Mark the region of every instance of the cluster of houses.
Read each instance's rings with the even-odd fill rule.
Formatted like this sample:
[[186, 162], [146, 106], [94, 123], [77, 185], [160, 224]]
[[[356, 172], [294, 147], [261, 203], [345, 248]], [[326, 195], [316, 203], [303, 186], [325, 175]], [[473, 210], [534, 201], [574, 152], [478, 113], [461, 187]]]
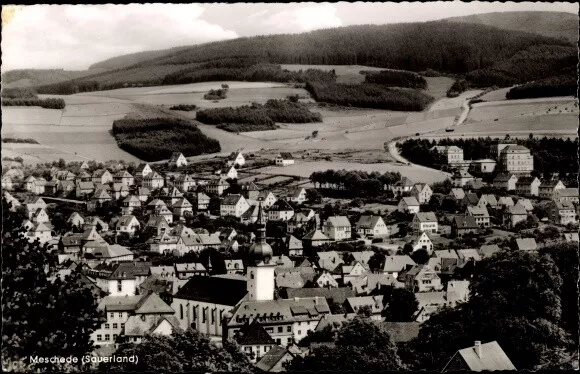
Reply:
[[[491, 212], [500, 216], [502, 228], [512, 228], [529, 217], [540, 199], [549, 204], [548, 221], [562, 226], [578, 222], [578, 189], [566, 188], [561, 181], [542, 181], [511, 169], [496, 177], [492, 185], [506, 192], [503, 196], [479, 193], [472, 183], [457, 183], [448, 195], [461, 209], [445, 225], [438, 212], [424, 211], [434, 195], [429, 184], [414, 182], [405, 177], [387, 188], [401, 198], [395, 210], [412, 215], [407, 236], [396, 236], [396, 225], [386, 223], [380, 214], [334, 215], [322, 218], [317, 208], [307, 207], [306, 188], [294, 187], [277, 194], [251, 182], [239, 185], [240, 191], [234, 194], [227, 193], [231, 181], [245, 161], [241, 151], [230, 156], [226, 173], [208, 176], [186, 174], [178, 170], [188, 163], [181, 153], [174, 154], [168, 163], [172, 171], [156, 171], [148, 164], [139, 165], [132, 174], [125, 170], [96, 169], [91, 174], [85, 162], [76, 173], [68, 170], [51, 170], [51, 182], [23, 174], [21, 169], [7, 170], [2, 179], [5, 199], [27, 216], [23, 226], [30, 241], [39, 240], [58, 257], [59, 273], [65, 274], [80, 266], [84, 279], [99, 300], [98, 308], [106, 314], [106, 321], [90, 335], [96, 347], [94, 354], [102, 356], [111, 355], [121, 342], [139, 343], [148, 334], [170, 334], [174, 331], [192, 328], [208, 336], [218, 344], [229, 338], [235, 339], [254, 364], [263, 371], [282, 371], [284, 362], [309, 351], [296, 345], [311, 332], [338, 328], [345, 322], [362, 313], [391, 331], [395, 341], [408, 341], [417, 335], [420, 324], [445, 307], [452, 308], [469, 299], [469, 280], [457, 277], [457, 272], [501, 250], [498, 245], [484, 244], [477, 248], [438, 249], [437, 244], [443, 231], [456, 238], [493, 227]], [[211, 262], [175, 263], [169, 266], [155, 265], [149, 257], [117, 243], [120, 236], [136, 238], [143, 234], [150, 253], [182, 255], [211, 248], [235, 254], [224, 260], [226, 274], [216, 274]], [[79, 198], [79, 210], [68, 217], [69, 233], [56, 236], [47, 209], [50, 196], [64, 187]], [[383, 298], [385, 288], [402, 288], [414, 294], [418, 302], [418, 309], [409, 322], [389, 322], [384, 317], [390, 302]], [[209, 219], [228, 216], [243, 224], [254, 224], [258, 231], [239, 233], [230, 226], [213, 231], [187, 226], [187, 219], [195, 213], [206, 213]], [[282, 254], [275, 255], [266, 234], [266, 224], [273, 221], [287, 229]], [[518, 146], [507, 145], [497, 151], [499, 160], [527, 162], [525, 157], [519, 159]], [[330, 250], [326, 244], [361, 242], [365, 244], [365, 251]], [[121, 214], [108, 221], [98, 214], [99, 208], [110, 203], [120, 207]], [[444, 148], [450, 163], [463, 163], [463, 156], [458, 147]], [[534, 250], [538, 247], [533, 239], [521, 238], [516, 241], [520, 250]], [[276, 165], [285, 166], [295, 163], [291, 154], [281, 153], [275, 158]], [[241, 244], [236, 240], [243, 234], [250, 245], [246, 255], [236, 255]], [[466, 365], [460, 350], [449, 367]], [[416, 251], [423, 251], [429, 256], [426, 262], [416, 263]], [[385, 254], [378, 267], [369, 265], [377, 253]], [[210, 204], [219, 201], [219, 208], [210, 213]], [[5, 180], [22, 181], [19, 185], [5, 185]], [[565, 236], [565, 240], [578, 241], [577, 234]], [[477, 344], [471, 350], [485, 350], [486, 344]], [[26, 192], [7, 192], [20, 188]], [[402, 330], [413, 332], [409, 334], [398, 334]]]

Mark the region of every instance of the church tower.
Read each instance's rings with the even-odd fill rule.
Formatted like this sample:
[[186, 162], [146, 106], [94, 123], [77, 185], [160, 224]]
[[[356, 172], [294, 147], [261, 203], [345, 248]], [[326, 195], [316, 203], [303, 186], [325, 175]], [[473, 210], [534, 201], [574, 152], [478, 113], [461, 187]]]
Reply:
[[265, 215], [262, 209], [262, 202], [260, 199], [258, 214], [256, 223], [258, 227], [256, 242], [250, 247], [249, 254], [249, 264], [247, 268], [247, 288], [249, 300], [254, 301], [265, 301], [274, 299], [275, 279], [275, 264], [272, 260], [273, 256], [273, 251], [271, 247], [266, 241], [266, 220]]

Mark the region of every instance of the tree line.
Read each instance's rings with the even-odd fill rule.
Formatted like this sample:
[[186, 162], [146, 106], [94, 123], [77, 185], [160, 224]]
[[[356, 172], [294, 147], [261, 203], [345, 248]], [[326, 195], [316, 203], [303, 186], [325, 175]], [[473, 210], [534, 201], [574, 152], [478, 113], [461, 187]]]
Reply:
[[221, 125], [238, 124], [237, 128], [243, 131], [255, 131], [256, 128], [265, 129], [275, 129], [275, 122], [294, 123], [303, 123], [322, 122], [321, 113], [311, 112], [305, 104], [283, 100], [269, 100], [264, 104], [260, 104], [254, 103], [249, 106], [205, 109], [201, 110], [196, 113], [196, 119], [203, 123], [215, 125]]
[[403, 87], [419, 89], [427, 89], [427, 82], [423, 76], [414, 72], [399, 70], [383, 70], [381, 71], [361, 71], [361, 73], [365, 75], [365, 82], [378, 84], [389, 87]]
[[359, 196], [363, 195], [376, 196], [382, 192], [384, 185], [392, 185], [401, 179], [401, 174], [398, 172], [386, 172], [382, 174], [377, 172], [353, 171], [328, 169], [324, 171], [318, 171], [314, 172], [310, 175], [310, 179], [316, 188], [323, 189], [344, 190], [354, 192]]
[[150, 118], [148, 119], [123, 119], [114, 121], [112, 131], [120, 148], [145, 161], [155, 161], [170, 158], [172, 153], [178, 151], [183, 153], [186, 157], [208, 153], [213, 153], [221, 151], [221, 147], [218, 141], [205, 135], [194, 125], [184, 120], [173, 118]]
[[452, 86], [448, 89], [447, 93], [447, 97], [453, 98], [458, 96], [469, 88], [468, 82], [465, 79], [461, 78], [455, 81]]
[[197, 107], [196, 105], [192, 104], [178, 104], [180, 105], [175, 105], [170, 107], [169, 109], [171, 110], [184, 111], [192, 111], [196, 109]]
[[543, 138], [534, 138], [531, 133], [527, 139], [509, 139], [499, 140], [488, 137], [484, 138], [452, 139], [447, 138], [438, 140], [418, 139], [408, 139], [398, 145], [403, 156], [411, 162], [430, 167], [439, 168], [446, 164], [445, 158], [435, 150], [430, 149], [435, 146], [457, 146], [463, 150], [464, 160], [476, 160], [490, 157], [490, 147], [500, 142], [519, 144], [529, 149], [534, 158], [534, 169], [538, 174], [547, 176], [553, 173], [559, 173], [561, 177], [577, 173], [578, 153], [578, 139], [549, 138], [544, 136]]
[[315, 82], [308, 82], [305, 87], [309, 91], [316, 101], [323, 102], [345, 106], [349, 106], [400, 111], [421, 111], [434, 99], [430, 96], [418, 90], [389, 88], [374, 84], [362, 84], [354, 85], [333, 83]]
[[1, 105], [4, 106], [39, 106], [43, 108], [50, 109], [64, 109], [66, 105], [64, 100], [60, 98], [48, 98], [44, 99], [36, 98], [30, 99], [3, 99]]
[[228, 89], [224, 88], [220, 89], [216, 89], [218, 90], [210, 89], [210, 91], [204, 95], [204, 99], [207, 100], [221, 100], [227, 98], [227, 93]]
[[577, 78], [575, 75], [567, 74], [542, 79], [511, 88], [506, 94], [506, 99], [520, 99], [546, 97], [565, 96], [573, 96], [577, 97], [578, 86], [577, 83]]

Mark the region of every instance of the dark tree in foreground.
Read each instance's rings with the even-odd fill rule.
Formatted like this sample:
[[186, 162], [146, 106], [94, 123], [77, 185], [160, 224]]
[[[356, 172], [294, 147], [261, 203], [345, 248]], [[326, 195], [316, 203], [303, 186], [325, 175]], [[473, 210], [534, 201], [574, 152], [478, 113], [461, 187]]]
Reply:
[[573, 349], [569, 335], [559, 326], [562, 315], [560, 293], [562, 281], [554, 262], [549, 256], [518, 251], [500, 253], [480, 262], [476, 266], [470, 288], [470, 301], [453, 309], [446, 309], [434, 315], [422, 325], [418, 338], [410, 344], [413, 356], [405, 352], [405, 356], [416, 362], [410, 362], [416, 369], [441, 370], [456, 351], [473, 345], [474, 341], [479, 340], [483, 342], [497, 341], [518, 370], [525, 369], [533, 369], [548, 362], [558, 352]]
[[309, 354], [303, 358], [298, 356], [288, 364], [288, 371], [344, 371], [397, 370], [401, 370], [405, 368], [398, 355], [396, 346], [387, 332], [378, 323], [363, 318], [357, 317], [339, 330], [333, 347], [321, 346], [312, 349]]
[[[3, 199], [2, 270], [2, 304], [3, 318], [2, 341], [2, 358], [5, 363], [29, 362], [29, 356], [49, 357], [54, 356], [64, 357], [71, 356], [80, 357], [91, 352], [94, 347], [89, 335], [102, 323], [102, 316], [97, 309], [97, 302], [90, 288], [82, 282], [80, 272], [75, 271], [63, 279], [59, 277], [53, 280], [49, 279], [54, 276], [53, 263], [46, 250], [38, 241], [30, 243], [23, 235], [21, 228], [23, 217], [8, 210], [8, 203]], [[37, 364], [19, 368], [27, 371], [36, 368], [44, 370], [61, 371], [82, 370], [81, 365], [63, 366], [52, 364], [41, 365]]]
[[189, 330], [185, 332], [174, 332], [171, 336], [149, 335], [139, 344], [124, 344], [119, 347], [116, 356], [126, 357], [135, 356], [139, 358], [133, 363], [125, 362], [105, 363], [101, 365], [100, 370], [108, 372], [168, 372], [172, 373], [195, 372], [226, 372], [249, 373], [253, 372], [253, 367], [245, 353], [241, 352], [236, 344], [228, 340], [221, 348], [210, 342], [209, 338], [194, 330]]
[[412, 321], [412, 318], [418, 309], [418, 302], [414, 293], [402, 288], [393, 289], [385, 311], [385, 316], [387, 321], [404, 322]]

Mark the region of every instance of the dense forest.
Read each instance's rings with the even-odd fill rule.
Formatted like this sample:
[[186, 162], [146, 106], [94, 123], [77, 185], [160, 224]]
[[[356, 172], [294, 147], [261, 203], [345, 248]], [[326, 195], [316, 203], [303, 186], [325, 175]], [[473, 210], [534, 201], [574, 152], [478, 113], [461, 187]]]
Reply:
[[417, 90], [406, 89], [388, 88], [373, 84], [367, 84], [353, 85], [332, 83], [314, 82], [308, 82], [306, 88], [316, 101], [347, 106], [403, 111], [421, 111], [434, 99], [430, 96]]
[[293, 102], [285, 100], [269, 100], [264, 104], [254, 104], [247, 106], [205, 109], [197, 112], [196, 119], [201, 122], [206, 124], [221, 125], [227, 129], [234, 129], [233, 124], [237, 124], [236, 131], [251, 131], [271, 129], [275, 129], [275, 122], [290, 123], [302, 123], [321, 122], [322, 118], [320, 114], [315, 112], [311, 112], [305, 104]]
[[186, 157], [222, 151], [218, 141], [208, 137], [204, 134], [194, 125], [184, 120], [172, 118], [152, 118], [150, 119], [123, 119], [114, 121], [112, 132], [120, 148], [145, 161], [156, 161], [170, 158], [172, 153], [176, 151], [182, 152]]
[[506, 94], [506, 99], [520, 99], [546, 97], [563, 96], [573, 96], [577, 97], [578, 86], [577, 83], [577, 76], [570, 74], [565, 74], [535, 81], [511, 88]]
[[427, 89], [427, 82], [424, 77], [416, 73], [407, 71], [397, 70], [384, 70], [382, 71], [361, 71], [361, 73], [365, 75], [365, 82], [370, 83], [374, 83], [389, 87], [403, 87], [421, 89]]
[[523, 50], [521, 50], [506, 60], [500, 61], [489, 67], [472, 71], [465, 75], [471, 87], [487, 87], [495, 85], [501, 87], [512, 85], [563, 74], [574, 76], [576, 75], [576, 66], [578, 62], [578, 57], [576, 48], [558, 45], [535, 45]]
[[[547, 176], [553, 173], [559, 173], [562, 178], [578, 172], [577, 168], [578, 162], [578, 139], [546, 138], [535, 138], [531, 136], [525, 139], [507, 139], [502, 142], [518, 144], [529, 148], [534, 158], [534, 170], [538, 176]], [[490, 157], [490, 146], [497, 144], [499, 140], [488, 137], [486, 138], [452, 139], [446, 138], [438, 141], [423, 139], [408, 139], [399, 145], [402, 155], [411, 162], [429, 167], [442, 168], [445, 163], [444, 158], [435, 150], [429, 150], [436, 145], [455, 145], [463, 150], [465, 160], [476, 160]]]
[[[68, 93], [109, 88], [117, 88], [135, 84], [144, 86], [151, 85], [189, 83], [214, 80], [311, 81], [312, 77], [295, 77], [293, 73], [284, 71], [276, 64], [315, 64], [362, 65], [419, 72], [429, 70], [449, 74], [462, 75], [472, 72], [468, 77], [469, 83], [475, 86], [509, 85], [547, 77], [555, 74], [571, 61], [577, 61], [576, 49], [569, 41], [516, 31], [508, 31], [484, 25], [458, 23], [443, 21], [379, 25], [362, 25], [313, 31], [308, 33], [249, 37], [204, 44], [178, 49], [149, 60], [141, 61], [129, 67], [95, 74], [56, 85], [42, 86], [38, 93]], [[227, 63], [228, 59], [241, 59], [252, 61], [244, 66], [234, 63]], [[87, 85], [81, 82], [98, 82], [101, 86]]]

